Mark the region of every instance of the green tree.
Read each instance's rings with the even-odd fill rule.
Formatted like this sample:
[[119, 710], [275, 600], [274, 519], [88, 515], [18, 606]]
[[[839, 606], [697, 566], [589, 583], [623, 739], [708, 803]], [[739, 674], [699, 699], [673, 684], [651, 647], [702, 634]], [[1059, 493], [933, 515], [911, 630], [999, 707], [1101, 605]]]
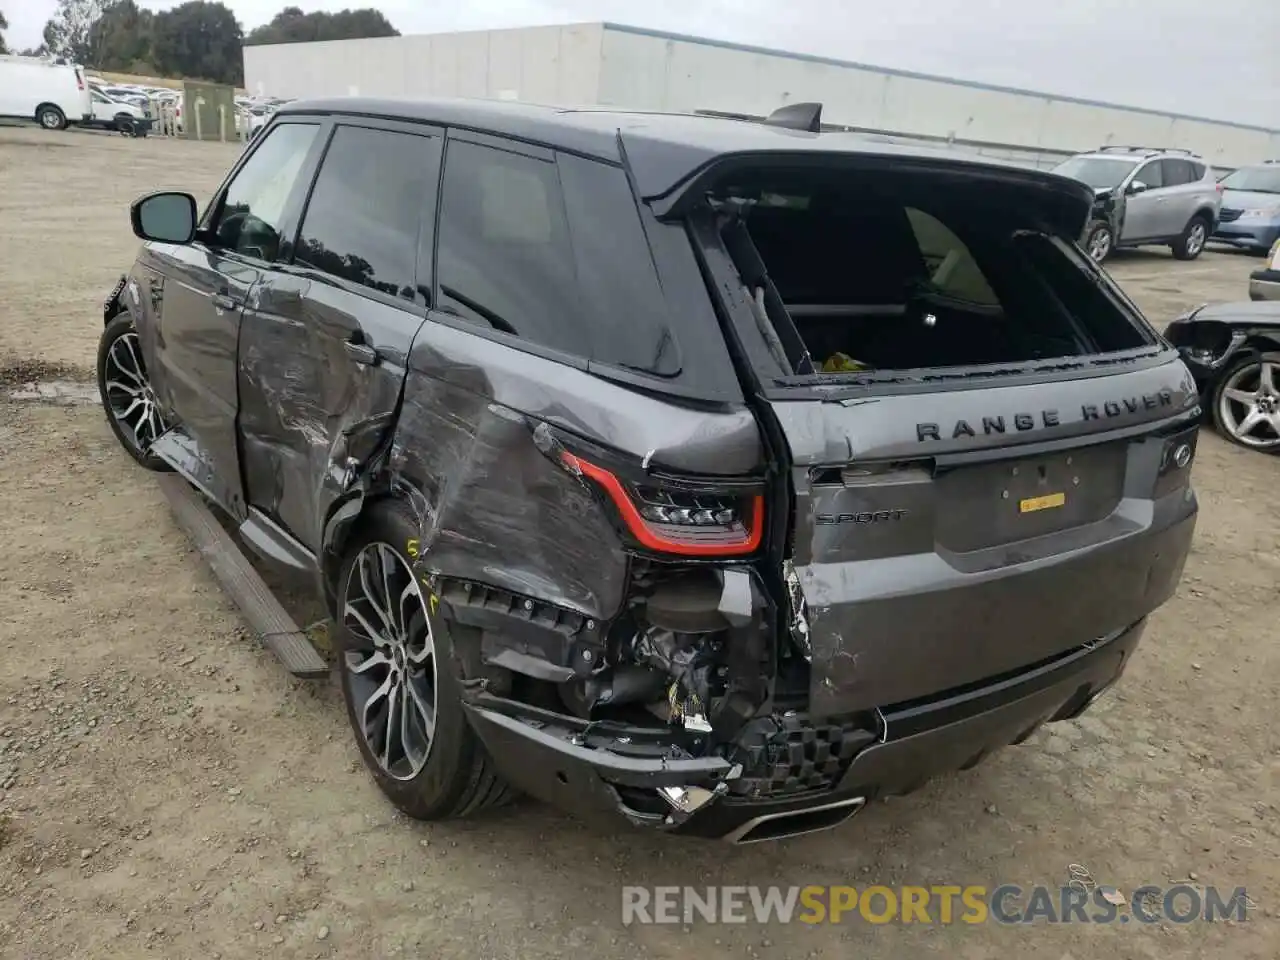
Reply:
[[230, 9], [217, 0], [188, 0], [169, 10], [156, 13], [151, 22], [150, 40], [151, 58], [158, 70], [168, 76], [178, 76], [238, 85], [243, 82], [243, 30]]
[[8, 29], [8, 23], [2, 11], [0, 11], [0, 55], [6, 54], [9, 52], [3, 34], [4, 31]]
[[53, 16], [46, 24], [43, 32], [44, 48], [49, 54], [81, 64], [92, 65], [96, 63], [93, 30], [95, 24], [109, 5], [108, 0], [59, 0]]
[[151, 38], [153, 23], [153, 13], [140, 9], [134, 0], [113, 0], [105, 8], [90, 29], [90, 46], [93, 50], [94, 60], [91, 65], [101, 70], [133, 71], [137, 65], [150, 63], [151, 57]]
[[283, 9], [268, 23], [252, 31], [245, 39], [245, 45], [288, 43], [379, 37], [400, 36], [399, 32], [379, 10], [371, 8], [346, 9], [333, 13], [319, 11], [305, 14], [299, 7], [290, 6]]

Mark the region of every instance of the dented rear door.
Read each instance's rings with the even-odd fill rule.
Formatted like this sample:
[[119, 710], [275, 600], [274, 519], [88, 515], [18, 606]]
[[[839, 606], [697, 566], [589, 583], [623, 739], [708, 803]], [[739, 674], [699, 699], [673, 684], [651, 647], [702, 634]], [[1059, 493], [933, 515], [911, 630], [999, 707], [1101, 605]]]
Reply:
[[325, 519], [331, 504], [347, 490], [392, 429], [404, 382], [408, 352], [426, 316], [435, 198], [441, 152], [440, 131], [426, 126], [353, 120], [337, 122], [308, 201], [291, 261], [262, 278], [246, 306], [240, 340], [240, 429], [248, 504], [277, 522], [312, 551], [319, 549]]

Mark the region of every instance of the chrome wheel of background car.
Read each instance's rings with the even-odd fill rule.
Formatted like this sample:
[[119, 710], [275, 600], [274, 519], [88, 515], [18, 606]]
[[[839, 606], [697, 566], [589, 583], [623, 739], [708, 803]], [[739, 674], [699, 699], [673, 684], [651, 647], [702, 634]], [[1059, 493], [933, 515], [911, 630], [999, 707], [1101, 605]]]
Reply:
[[424, 768], [431, 746], [436, 722], [436, 667], [434, 645], [424, 597], [416, 576], [398, 552], [385, 542], [374, 542], [363, 547], [352, 564], [343, 596], [342, 623], [355, 641], [343, 655], [343, 667], [347, 671], [358, 730], [379, 766], [395, 780], [411, 780]]
[[1190, 226], [1185, 245], [1188, 255], [1194, 256], [1200, 252], [1205, 244], [1207, 234], [1205, 226], [1202, 221], [1198, 220]]
[[1112, 244], [1112, 238], [1110, 230], [1105, 227], [1099, 227], [1089, 236], [1088, 254], [1097, 263], [1102, 263], [1110, 253]]
[[1229, 376], [1219, 392], [1217, 416], [1220, 424], [1233, 438], [1244, 445], [1259, 448], [1280, 447], [1280, 393], [1277, 389], [1277, 365], [1266, 361], [1241, 366]]
[[126, 438], [130, 439], [138, 451], [145, 453], [166, 428], [153, 391], [147, 378], [137, 333], [127, 331], [114, 340], [107, 352], [103, 382], [107, 403], [111, 413]]

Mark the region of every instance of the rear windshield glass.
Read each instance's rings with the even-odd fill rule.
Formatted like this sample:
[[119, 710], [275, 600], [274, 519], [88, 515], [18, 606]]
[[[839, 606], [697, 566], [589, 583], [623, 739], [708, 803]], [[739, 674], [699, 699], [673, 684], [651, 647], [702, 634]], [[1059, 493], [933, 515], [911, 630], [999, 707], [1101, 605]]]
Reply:
[[1234, 171], [1223, 178], [1221, 182], [1224, 188], [1235, 190], [1274, 194], [1280, 195], [1280, 164], [1261, 167], [1244, 168]]
[[758, 313], [772, 325], [795, 373], [832, 373], [1009, 364], [1088, 355], [1142, 347], [1154, 343], [1149, 330], [1071, 238], [1041, 223], [1033, 191], [919, 180], [899, 179], [881, 184], [864, 176], [854, 183], [812, 184], [807, 191], [779, 187], [752, 191], [745, 219], [727, 219], [722, 232]]

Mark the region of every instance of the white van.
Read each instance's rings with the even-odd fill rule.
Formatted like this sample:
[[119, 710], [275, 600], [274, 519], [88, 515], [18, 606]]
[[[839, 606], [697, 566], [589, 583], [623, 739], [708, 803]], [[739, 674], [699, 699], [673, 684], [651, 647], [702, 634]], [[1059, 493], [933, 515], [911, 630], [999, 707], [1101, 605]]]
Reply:
[[81, 68], [75, 65], [63, 63], [50, 59], [0, 55], [0, 117], [33, 120], [46, 129], [57, 130], [92, 119], [93, 114], [89, 88]]

